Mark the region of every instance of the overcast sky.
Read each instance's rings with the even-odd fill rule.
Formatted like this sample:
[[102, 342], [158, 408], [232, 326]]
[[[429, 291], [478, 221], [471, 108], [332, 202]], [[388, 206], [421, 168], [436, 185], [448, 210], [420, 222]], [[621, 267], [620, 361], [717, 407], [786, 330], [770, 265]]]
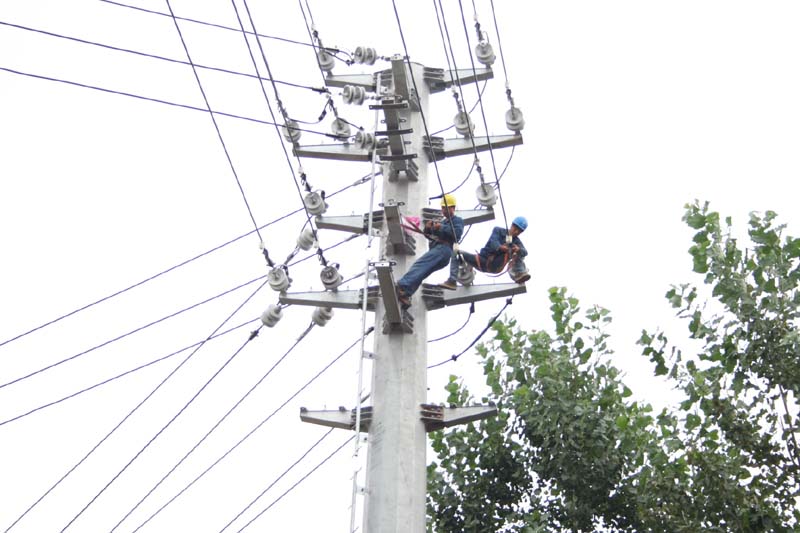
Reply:
[[[217, 132], [203, 99], [191, 66], [70, 40], [65, 37], [186, 61], [186, 54], [172, 18], [99, 1], [9, 0], [0, 3], [0, 154], [0, 409], [0, 527], [7, 528], [49, 489], [55, 487], [10, 531], [109, 531], [130, 512], [116, 531], [133, 531], [240, 441], [240, 445], [140, 530], [145, 531], [219, 531], [328, 431], [299, 421], [298, 408], [353, 408], [357, 393], [361, 313], [337, 309], [329, 325], [315, 328], [293, 349], [310, 322], [311, 308], [288, 307], [281, 322], [247, 342], [261, 312], [279, 297], [261, 279], [268, 270], [253, 227], [271, 224], [259, 232], [273, 261], [284, 262], [305, 222], [301, 213], [273, 222], [302, 206], [297, 189], [298, 161], [285, 155], [261, 90], [254, 78], [200, 69], [200, 82], [211, 109], [240, 117], [217, 115]], [[482, 91], [489, 133], [505, 134], [506, 80], [526, 120], [523, 146], [480, 155], [486, 179], [495, 180], [512, 157], [500, 187], [508, 219], [525, 214], [531, 226], [524, 236], [533, 278], [507, 311], [526, 328], [549, 328], [547, 288], [564, 285], [587, 306], [597, 304], [612, 310], [614, 359], [638, 398], [661, 406], [671, 398], [634, 346], [641, 329], [662, 327], [681, 335], [663, 295], [672, 283], [691, 281], [690, 231], [681, 221], [684, 203], [705, 199], [744, 231], [749, 211], [772, 209], [798, 234], [800, 115], [800, 4], [788, 1], [591, 1], [527, 2], [495, 1], [499, 41], [489, 1], [476, 0], [478, 19], [499, 54], [494, 77]], [[323, 96], [304, 87], [322, 87], [302, 10], [308, 7], [323, 44], [351, 51], [358, 45], [373, 46], [382, 57], [405, 53], [392, 2], [248, 2], [258, 33], [298, 41], [261, 40], [272, 73], [279, 83], [279, 95], [290, 117], [315, 123], [326, 103]], [[353, 442], [322, 463], [352, 435], [336, 429], [225, 531], [237, 531], [321, 463], [319, 469], [249, 525], [247, 531], [347, 531], [351, 489]], [[182, 20], [179, 26], [193, 63], [249, 74], [254, 68], [241, 33]], [[433, 67], [447, 67], [434, 2], [405, 1], [396, 5], [411, 60]], [[368, 163], [303, 160], [308, 183], [330, 195], [371, 172]], [[466, 348], [504, 301], [481, 301], [461, 334], [429, 345], [428, 363], [437, 363]], [[479, 392], [482, 374], [473, 351], [429, 373], [430, 402], [444, 401], [448, 374], [462, 375]], [[174, 15], [237, 28], [239, 23], [231, 2], [173, 0]], [[188, 350], [42, 410], [38, 408], [244, 323], [242, 327], [206, 344], [116, 430], [110, 432], [193, 352]], [[361, 237], [324, 252], [351, 279], [378, 250]], [[431, 175], [430, 196], [455, 187], [469, 175], [472, 157], [442, 161]], [[459, 2], [442, 0], [458, 68], [471, 66]], [[329, 214], [360, 214], [368, 210], [369, 186], [360, 184], [329, 198]], [[468, 307], [430, 313], [430, 338], [446, 335], [468, 320]], [[321, 290], [317, 258], [291, 266], [292, 291]], [[457, 109], [449, 91], [433, 96], [429, 119], [435, 131], [449, 127]], [[140, 286], [13, 340], [8, 341], [244, 235], [234, 242]], [[137, 504], [274, 365], [274, 370], [148, 498]], [[333, 89], [338, 114], [371, 131], [376, 116], [365, 107], [346, 106]], [[306, 124], [301, 144], [329, 143], [331, 112], [318, 124]], [[462, 247], [480, 249], [493, 224], [474, 227]], [[461, 205], [474, 206], [475, 174], [456, 193]], [[371, 72], [389, 65], [381, 60], [374, 67], [336, 65], [335, 74]], [[321, 230], [320, 245], [330, 249], [349, 235]], [[166, 1], [129, 0], [135, 6], [168, 14]], [[475, 45], [473, 4], [462, 2], [470, 39]], [[463, 87], [467, 106], [474, 105], [481, 85]], [[472, 114], [481, 135], [486, 132], [479, 108]], [[212, 301], [165, 320], [159, 320], [212, 297]], [[244, 2], [235, 2], [240, 15], [250, 29]], [[264, 85], [276, 112], [272, 86]], [[346, 286], [360, 289], [362, 277]]]

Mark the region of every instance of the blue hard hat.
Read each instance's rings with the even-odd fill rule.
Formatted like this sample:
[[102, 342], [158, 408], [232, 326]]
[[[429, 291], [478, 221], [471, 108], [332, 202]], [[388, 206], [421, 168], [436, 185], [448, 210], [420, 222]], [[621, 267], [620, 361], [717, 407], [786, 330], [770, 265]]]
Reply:
[[523, 231], [527, 229], [528, 225], [527, 219], [524, 217], [520, 216], [515, 218], [512, 222], [512, 224], [517, 226], [519, 229]]

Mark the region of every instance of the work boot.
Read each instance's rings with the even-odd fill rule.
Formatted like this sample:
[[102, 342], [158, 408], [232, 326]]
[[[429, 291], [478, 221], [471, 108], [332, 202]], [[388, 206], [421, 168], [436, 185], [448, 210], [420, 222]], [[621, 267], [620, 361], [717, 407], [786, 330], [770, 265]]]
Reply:
[[447, 280], [440, 284], [439, 283], [439, 287], [450, 290], [455, 290], [457, 287], [457, 281], [451, 278], [448, 278]]
[[528, 281], [531, 277], [531, 276], [528, 272], [524, 272], [519, 274], [515, 275], [512, 276], [513, 281], [514, 281], [519, 284], [523, 284]]
[[402, 309], [402, 310], [406, 310], [411, 307], [410, 297], [402, 289], [398, 287], [397, 290], [397, 295], [398, 301]]

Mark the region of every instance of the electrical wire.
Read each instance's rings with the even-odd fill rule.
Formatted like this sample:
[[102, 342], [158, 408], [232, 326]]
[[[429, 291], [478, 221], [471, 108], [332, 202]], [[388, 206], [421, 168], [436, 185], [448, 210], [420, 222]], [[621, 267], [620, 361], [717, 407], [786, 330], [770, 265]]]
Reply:
[[[190, 258], [136, 283], [58, 317], [17, 335], [0, 343], [0, 347], [19, 339], [80, 312], [120, 295], [192, 262], [221, 249], [246, 237], [255, 233], [255, 230], [251, 230], [209, 250]], [[368, 182], [371, 174], [367, 174], [358, 180], [328, 195], [327, 198], [332, 197], [348, 189]], [[283, 215], [261, 226], [261, 230], [304, 210], [300, 208]]]
[[209, 340], [258, 293], [267, 283], [266, 280], [249, 296], [224, 320], [220, 324], [209, 336], [206, 340], [196, 348], [185, 358], [142, 400], [113, 428], [88, 452], [42, 495], [32, 504], [6, 529], [5, 533], [7, 533], [56, 488], [83, 463], [120, 427], [145, 403], [201, 349], [205, 344]]
[[[415, 93], [419, 95], [420, 93], [409, 57], [408, 50], [397, 7], [396, 0], [392, 0], [393, 8], [401, 40], [405, 54], [403, 58], [407, 65]], [[444, 189], [436, 158], [434, 156], [433, 160], [436, 177], [443, 197], [444, 195]], [[426, 137], [431, 138], [425, 115], [420, 106], [420, 114]], [[452, 223], [452, 219], [448, 210], [446, 213], [446, 217], [450, 223], [451, 228], [453, 232], [454, 242], [460, 242], [455, 233], [455, 229]]]
[[312, 322], [292, 345], [266, 372], [214, 425], [203, 437], [199, 439], [185, 455], [133, 506], [116, 524], [110, 531], [114, 531], [180, 466], [223, 422], [257, 387], [261, 385], [264, 381], [285, 359], [299, 344], [303, 340], [314, 325]]
[[[170, 17], [170, 14], [148, 9], [111, 0], [100, 0], [102, 2], [139, 11], [147, 13], [166, 17]], [[220, 24], [184, 17], [174, 17], [180, 20], [207, 26], [241, 33], [240, 29], [233, 27]], [[256, 33], [247, 31], [246, 34], [250, 35], [254, 35], [260, 38], [270, 39], [303, 46], [310, 46], [309, 44], [291, 39], [280, 37]], [[334, 53], [341, 53], [344, 51], [333, 48], [327, 48], [328, 51]]]
[[[259, 429], [276, 414], [280, 411], [292, 400], [304, 390], [335, 363], [360, 342], [360, 337], [331, 361], [271, 413], [260, 422], [235, 444], [213, 463], [197, 476], [187, 485], [180, 491], [153, 513], [131, 533], [135, 533], [183, 494], [192, 486], [223, 460]], [[368, 335], [374, 331], [374, 327], [370, 327], [367, 331], [364, 336]]]
[[487, 325], [466, 348], [459, 353], [451, 356], [451, 357], [436, 364], [427, 367], [429, 370], [440, 366], [452, 361], [455, 362], [462, 355], [478, 342], [480, 339], [488, 330], [508, 306], [512, 304], [513, 297], [506, 299], [505, 304], [495, 316], [491, 319]]
[[228, 290], [163, 317], [113, 338], [93, 347], [49, 365], [23, 376], [14, 379], [6, 383], [0, 384], [0, 389], [11, 385], [51, 369], [72, 360], [127, 337], [164, 321], [217, 299], [265, 278], [267, 278], [267, 275], [263, 275]]
[[332, 433], [335, 428], [331, 428], [326, 432], [313, 444], [291, 465], [285, 470], [262, 491], [243, 509], [222, 528], [219, 533], [222, 533], [234, 522], [262, 497], [271, 488], [295, 467]]
[[[478, 99], [485, 130], [486, 132], [486, 137], [495, 178], [497, 184], [498, 177], [497, 168], [488, 128], [488, 123], [486, 117], [485, 110], [479, 90], [478, 93]], [[462, 0], [458, 0], [459, 4], [462, 22], [468, 47], [470, 50], [472, 49], [463, 9]], [[502, 192], [498, 183], [497, 190], [506, 230], [508, 230], [508, 222], [506, 214]], [[474, 60], [472, 54], [469, 54], [473, 75], [477, 77], [477, 73]]]
[[258, 226], [242, 185], [237, 173], [229, 152], [214, 114], [211, 109], [211, 107], [196, 68], [192, 60], [186, 43], [177, 20], [176, 20], [169, 0], [165, 0], [176, 29], [188, 60], [191, 65], [193, 73], [204, 101], [207, 107], [219, 140], [237, 184], [249, 215], [255, 228], [259, 239], [263, 242]]
[[427, 341], [429, 343], [437, 342], [446, 339], [455, 335], [466, 327], [475, 311], [475, 302], [471, 302], [467, 318], [463, 324], [458, 328], [454, 331], [446, 335]]
[[47, 408], [109, 383], [128, 375], [144, 369], [155, 364], [166, 360], [190, 349], [196, 347], [205, 342], [223, 336], [250, 324], [260, 319], [257, 317], [229, 329], [225, 331], [171, 353], [100, 382], [64, 397], [58, 400], [53, 401], [35, 408], [25, 413], [4, 421], [0, 422], [1, 426], [25, 417], [43, 409]]
[[[311, 227], [314, 239], [318, 241], [316, 229], [311, 222], [311, 215], [308, 210], [303, 199], [303, 195], [299, 184], [287, 150], [285, 144], [281, 142], [281, 146], [293, 177], [293, 181], [297, 190], [301, 202], [304, 207], [308, 223]], [[268, 79], [274, 79], [265, 53], [249, 8], [247, 1], [243, 0], [244, 7], [247, 13], [250, 24], [256, 36], [256, 43], [257, 43], [268, 74]], [[258, 75], [258, 65], [255, 59], [240, 16], [234, 0], [231, 2], [237, 17], [251, 59], [256, 72]], [[276, 83], [272, 83], [272, 87], [274, 92], [276, 102], [284, 120], [284, 124], [288, 127], [289, 119], [281, 101]], [[270, 114], [275, 123], [275, 115], [270, 102], [262, 83], [258, 82], [263, 94]], [[326, 261], [321, 252], [319, 256], [323, 265], [326, 265]], [[290, 137], [293, 146], [297, 148], [295, 137]], [[275, 128], [280, 139], [281, 136], [280, 129], [276, 124]]]
[[[159, 60], [187, 66], [191, 66], [191, 63], [181, 60], [135, 50], [115, 46], [43, 30], [7, 22], [0, 21], [0, 25], [2, 25], [49, 36], [107, 49]], [[197, 68], [219, 72], [234, 75], [252, 78], [257, 78], [255, 75], [222, 68], [195, 64]], [[285, 85], [297, 88], [306, 89], [316, 92], [326, 93], [330, 91], [325, 87], [320, 88], [279, 80], [274, 80], [279, 84]], [[259, 78], [265, 81], [270, 81], [263, 78]]]
[[[449, 45], [449, 50], [453, 63], [453, 67], [457, 72], [457, 67], [452, 43], [441, 0], [438, 0], [439, 10], [441, 11], [440, 34], [442, 31], [442, 25], [444, 30], [442, 37], [443, 46], [446, 40]], [[478, 92], [478, 102], [483, 116], [484, 128], [486, 129], [487, 143], [494, 170], [495, 178], [495, 183], [497, 183], [497, 174], [492, 144], [490, 139], [482, 101], [482, 92], [475, 87]], [[475, 157], [475, 162], [479, 175], [482, 184], [484, 184], [484, 178], [482, 170], [479, 163], [478, 153], [474, 135], [469, 127], [469, 138]], [[462, 85], [456, 77], [455, 83], [459, 91], [454, 94], [458, 103], [458, 94], [461, 94], [461, 101], [465, 101]], [[501, 209], [503, 216], [505, 229], [508, 229], [508, 222], [501, 193], [500, 198]], [[477, 75], [472, 55], [470, 54], [473, 76], [477, 79]], [[471, 50], [468, 35], [467, 37], [468, 48]], [[467, 122], [472, 121], [467, 115]], [[447, 54], [447, 46], [445, 46], [445, 54]], [[463, 7], [461, 13], [463, 21]], [[498, 193], [499, 191], [499, 185], [497, 185]], [[437, 21], [439, 20], [437, 11]], [[460, 102], [458, 105], [460, 110]]]
[[[454, 128], [456, 125], [452, 124], [447, 127], [437, 131], [432, 134], [433, 136], [437, 136], [444, 132]], [[480, 92], [481, 98], [488, 84], [488, 80], [485, 80], [481, 89], [480, 88]], [[469, 113], [473, 113], [479, 104], [479, 100], [476, 100], [472, 107], [470, 109]]]
[[61, 531], [63, 533], [107, 490], [148, 447], [179, 417], [210, 384], [257, 335], [261, 327], [252, 332], [245, 341], [200, 388], [184, 405], [121, 469], [104, 486], [66, 525]]
[[[138, 99], [172, 106], [181, 108], [209, 113], [209, 109], [169, 101], [101, 87], [63, 79], [25, 72], [5, 67], [0, 66], [0, 70], [14, 74], [44, 80], [56, 82], [118, 95], [126, 96]], [[268, 125], [275, 125], [274, 123], [259, 119], [213, 110], [212, 114]], [[310, 131], [310, 133], [323, 134], [316, 132]]]
[[319, 468], [322, 466], [357, 436], [353, 435], [346, 440], [336, 449], [311, 470], [276, 499], [236, 532], [240, 533], [262, 515], [298, 486], [298, 485], [304, 481]]
[[498, 46], [500, 54], [502, 66], [503, 66], [504, 76], [506, 80], [506, 85], [508, 88], [508, 75], [501, 41], [500, 36], [494, 4], [494, 0], [490, 0], [491, 9], [496, 33], [498, 41]]

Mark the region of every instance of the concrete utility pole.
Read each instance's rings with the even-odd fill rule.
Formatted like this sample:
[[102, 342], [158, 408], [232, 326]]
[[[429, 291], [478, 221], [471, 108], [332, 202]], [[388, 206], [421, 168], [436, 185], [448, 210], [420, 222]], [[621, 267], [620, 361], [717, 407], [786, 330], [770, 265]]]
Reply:
[[[371, 405], [360, 409], [359, 430], [368, 432], [368, 452], [363, 527], [365, 533], [424, 533], [426, 529], [426, 432], [490, 416], [497, 412], [493, 406], [446, 407], [427, 404], [427, 311], [447, 306], [524, 293], [526, 287], [514, 283], [461, 287], [454, 291], [444, 291], [437, 286], [425, 285], [413, 296], [412, 307], [406, 311], [400, 310], [395, 291], [395, 282], [428, 247], [422, 235], [409, 236], [400, 226], [401, 216], [420, 216], [423, 221], [438, 217], [439, 209], [428, 209], [429, 188], [427, 166], [432, 160], [521, 144], [520, 134], [479, 138], [433, 139], [426, 138], [423, 116], [428, 117], [428, 97], [457, 83], [462, 84], [492, 78], [490, 68], [449, 71], [430, 69], [395, 56], [390, 69], [372, 75], [328, 76], [327, 84], [332, 87], [350, 87], [350, 93], [366, 90], [377, 93], [379, 103], [370, 107], [383, 111], [386, 130], [375, 132], [374, 138], [363, 142], [315, 146], [296, 146], [297, 156], [368, 162], [376, 149], [384, 175], [382, 211], [373, 212], [373, 223], [381, 235], [381, 261], [373, 263], [378, 275], [378, 286], [366, 291], [335, 291], [304, 293], [281, 293], [280, 302], [285, 304], [361, 309], [366, 297], [368, 309], [375, 312], [375, 331]], [[356, 429], [356, 410], [312, 411], [302, 408], [302, 421], [351, 430]], [[346, 217], [316, 216], [317, 228], [367, 233], [367, 215]], [[466, 224], [494, 219], [493, 209], [458, 210]]]

